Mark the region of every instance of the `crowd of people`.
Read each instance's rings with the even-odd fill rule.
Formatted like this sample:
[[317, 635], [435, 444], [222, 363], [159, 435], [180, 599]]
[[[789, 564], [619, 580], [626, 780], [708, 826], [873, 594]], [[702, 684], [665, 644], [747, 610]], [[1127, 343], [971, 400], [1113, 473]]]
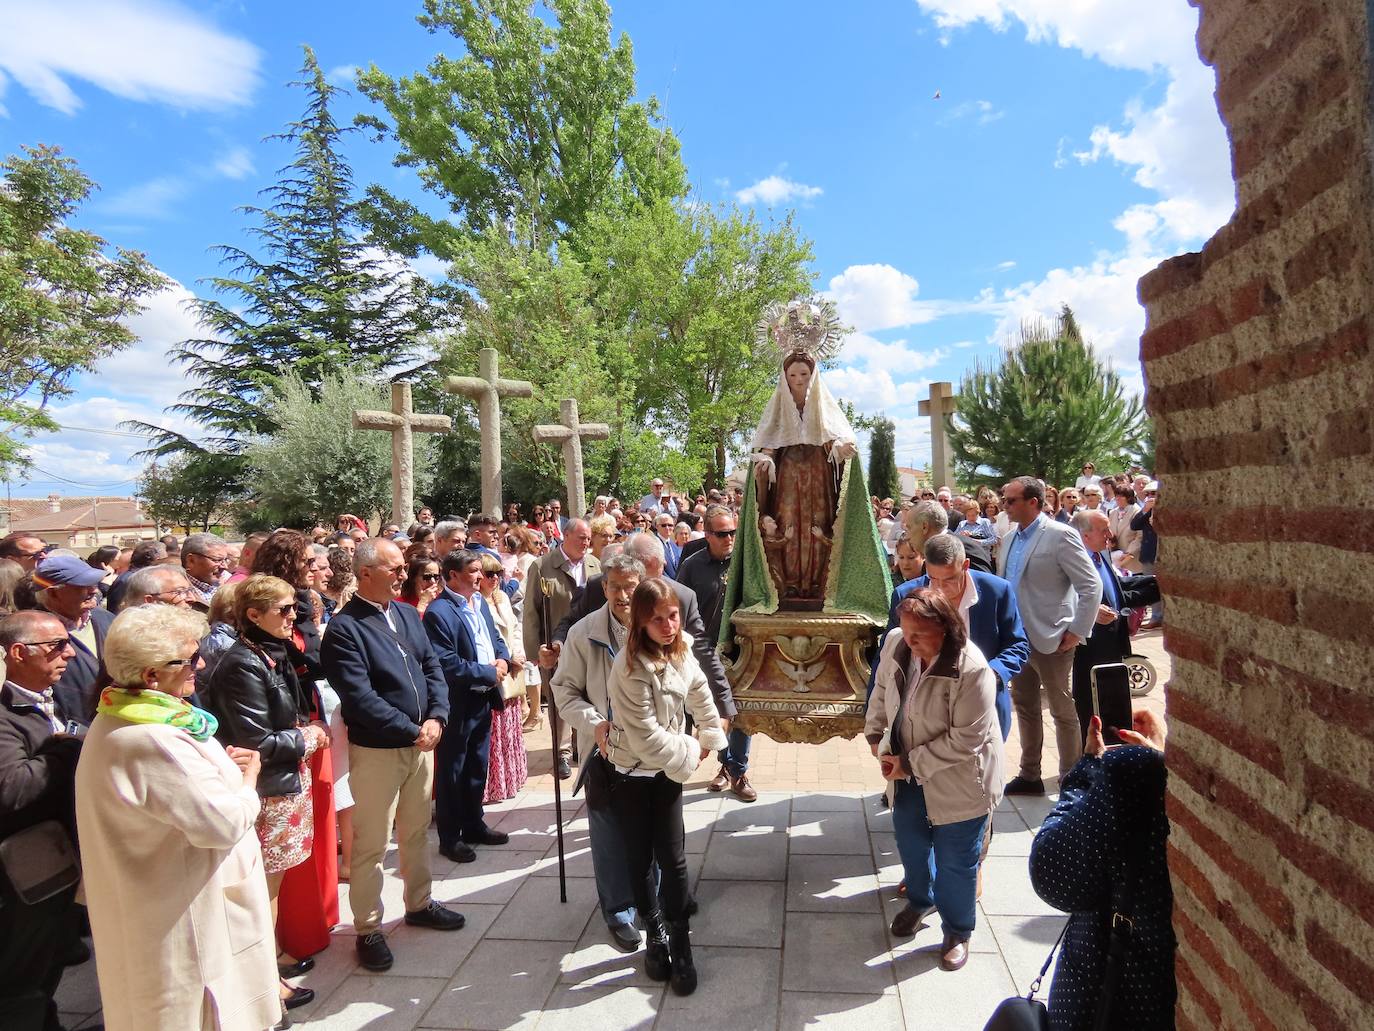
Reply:
[[[97, 550], [85, 558], [22, 533], [0, 539], [0, 638], [5, 680], [0, 706], [0, 1004], [19, 1030], [59, 1028], [53, 997], [64, 967], [95, 956], [107, 1028], [283, 1028], [314, 993], [291, 982], [310, 968], [339, 920], [338, 882], [347, 880], [360, 966], [382, 972], [395, 962], [382, 928], [383, 858], [393, 837], [399, 849], [406, 924], [446, 932], [464, 927], [464, 917], [431, 895], [429, 825], [437, 824], [439, 855], [465, 865], [509, 838], [486, 821], [484, 806], [519, 794], [529, 773], [524, 733], [554, 723], [554, 774], [584, 787], [599, 911], [615, 946], [642, 954], [646, 974], [684, 996], [695, 990], [681, 787], [714, 752], [719, 768], [707, 787], [751, 803], [750, 736], [741, 729], [717, 639], [744, 491], [673, 494], [657, 478], [636, 502], [598, 496], [585, 517], [565, 518], [560, 501], [438, 520], [424, 507], [410, 525], [384, 524], [374, 537], [354, 514], [308, 532], [284, 528], [231, 542], [209, 532]], [[1137, 611], [1162, 619], [1154, 577], [1156, 483], [1143, 476], [1099, 477], [1089, 464], [1073, 488], [1058, 489], [1027, 476], [968, 495], [930, 489], [900, 503], [871, 499], [895, 585], [887, 634], [873, 658], [866, 735], [888, 787], [908, 906], [891, 921], [893, 936], [910, 937], [937, 912], [943, 931], [941, 967], [958, 971], [967, 960], [992, 813], [1004, 793], [1044, 794], [1042, 695], [1048, 698], [1058, 745], [1061, 797], [1049, 822], [1056, 840], [1031, 860], [1039, 892], [1084, 916], [1060, 963], [1076, 980], [1054, 988], [1066, 1013], [1102, 978], [1100, 919], [1113, 891], [1063, 890], [1062, 838], [1113, 785], [1163, 774], [1148, 755], [1108, 761], [1113, 777], [1098, 774], [1101, 732], [1076, 707], [1093, 667], [1125, 656]], [[1021, 740], [1020, 769], [1006, 782], [1001, 764], [1014, 713]], [[1163, 734], [1149, 722], [1120, 736], [1157, 757]], [[1156, 952], [1168, 931], [1157, 880], [1151, 898]], [[1158, 878], [1164, 844], [1153, 828], [1147, 873]], [[1153, 788], [1131, 796], [1153, 805]]]

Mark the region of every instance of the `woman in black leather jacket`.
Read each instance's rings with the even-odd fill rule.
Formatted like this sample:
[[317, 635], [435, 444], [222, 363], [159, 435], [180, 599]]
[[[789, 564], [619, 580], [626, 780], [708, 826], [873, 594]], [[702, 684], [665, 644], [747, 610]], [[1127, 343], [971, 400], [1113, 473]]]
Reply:
[[256, 786], [263, 803], [257, 826], [275, 921], [280, 887], [286, 871], [311, 857], [314, 833], [310, 770], [306, 760], [319, 748], [328, 746], [328, 734], [320, 725], [308, 722], [309, 700], [294, 668], [298, 657], [290, 642], [296, 614], [296, 593], [290, 584], [274, 576], [255, 574], [238, 584], [234, 609], [240, 637], [221, 657], [208, 684], [209, 706], [219, 722], [217, 737], [224, 745], [258, 750], [263, 764]]

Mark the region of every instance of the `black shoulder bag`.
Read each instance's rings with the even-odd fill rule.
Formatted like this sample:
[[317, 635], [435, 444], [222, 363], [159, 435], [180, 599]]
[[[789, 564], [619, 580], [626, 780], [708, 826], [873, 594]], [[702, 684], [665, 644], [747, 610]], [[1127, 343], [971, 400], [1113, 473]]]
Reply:
[[1002, 1001], [994, 1012], [984, 1031], [1049, 1031], [1050, 1026], [1047, 1006], [1035, 997], [1050, 967], [1056, 952], [1069, 926], [1066, 920], [1038, 975], [1032, 983], [1026, 996], [1013, 996]]

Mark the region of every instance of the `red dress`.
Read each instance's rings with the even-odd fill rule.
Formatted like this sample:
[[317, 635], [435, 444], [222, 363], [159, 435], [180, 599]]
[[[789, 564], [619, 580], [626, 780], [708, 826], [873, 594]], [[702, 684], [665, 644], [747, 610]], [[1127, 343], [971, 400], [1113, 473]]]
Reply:
[[[295, 958], [304, 958], [322, 951], [329, 945], [331, 929], [339, 923], [337, 833], [334, 800], [334, 777], [330, 748], [320, 748], [308, 761], [313, 781], [311, 791], [314, 821], [313, 849], [309, 858], [286, 872], [280, 889], [277, 925], [278, 948]], [[312, 690], [314, 711], [312, 718], [319, 719], [319, 696]]]
[[528, 764], [523, 735], [520, 698], [509, 699], [502, 708], [493, 708], [489, 757], [489, 766], [484, 803], [490, 803], [515, 797], [528, 779]]

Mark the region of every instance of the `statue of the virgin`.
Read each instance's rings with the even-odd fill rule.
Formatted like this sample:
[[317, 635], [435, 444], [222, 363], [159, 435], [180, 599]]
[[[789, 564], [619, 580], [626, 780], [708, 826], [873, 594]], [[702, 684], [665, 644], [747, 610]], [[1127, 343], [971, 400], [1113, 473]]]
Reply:
[[819, 365], [837, 352], [842, 331], [830, 302], [810, 297], [769, 307], [759, 325], [759, 337], [779, 350], [779, 382], [762, 415], [752, 443], [746, 493], [721, 630], [722, 641], [727, 638], [731, 611], [766, 612], [785, 611], [847, 612], [870, 617], [881, 626], [885, 623], [891, 584], [856, 451], [855, 435], [841, 407], [824, 384]]

